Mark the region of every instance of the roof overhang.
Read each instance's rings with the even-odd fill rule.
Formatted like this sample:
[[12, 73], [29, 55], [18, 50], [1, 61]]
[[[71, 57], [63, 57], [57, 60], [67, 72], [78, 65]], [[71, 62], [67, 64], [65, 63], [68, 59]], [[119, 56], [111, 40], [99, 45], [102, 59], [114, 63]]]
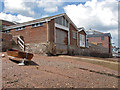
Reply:
[[78, 28], [78, 32], [82, 32], [82, 31], [86, 34], [88, 33], [86, 32], [84, 27], [80, 27], [82, 28]]

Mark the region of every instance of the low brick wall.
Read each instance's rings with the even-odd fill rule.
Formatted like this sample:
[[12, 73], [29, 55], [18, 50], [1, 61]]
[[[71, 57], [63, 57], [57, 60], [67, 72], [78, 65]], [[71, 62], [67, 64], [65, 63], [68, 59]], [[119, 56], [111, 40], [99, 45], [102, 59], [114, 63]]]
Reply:
[[88, 48], [84, 48], [76, 47], [71, 45], [69, 46], [68, 47], [68, 54], [71, 55], [84, 55], [89, 56], [89, 49]]
[[98, 46], [93, 44], [89, 44], [89, 48], [83, 48], [72, 46], [68, 46], [68, 54], [71, 55], [76, 55], [89, 56], [97, 57], [101, 57], [105, 58], [110, 57], [113, 55], [109, 53], [109, 49], [105, 48], [101, 46]]
[[6, 51], [7, 49], [11, 49], [12, 47], [12, 35], [4, 33], [1, 33], [2, 37], [0, 37], [1, 43], [0, 47], [1, 51]]
[[[105, 48], [101, 46], [98, 46], [93, 44], [89, 44], [89, 48], [83, 48], [72, 46], [73, 45], [68, 46], [66, 50], [68, 50], [68, 53], [66, 54], [71, 55], [77, 55], [86, 56], [101, 57], [106, 57], [106, 58], [111, 56], [110, 52], [109, 54], [109, 49]], [[43, 55], [56, 55], [57, 54], [56, 51], [57, 53], [56, 49], [57, 50], [54, 46], [54, 43], [28, 43], [30, 44], [26, 44], [26, 50], [25, 51], [36, 54]]]
[[25, 51], [36, 54], [45, 55], [47, 55], [47, 51], [48, 45], [47, 43], [28, 43], [30, 44], [26, 44], [25, 47], [26, 47]]
[[109, 49], [104, 47], [92, 44], [89, 43], [89, 49], [90, 53], [89, 51], [90, 56], [99, 57], [103, 57], [107, 58], [108, 57], [112, 57], [112, 53], [109, 53]]

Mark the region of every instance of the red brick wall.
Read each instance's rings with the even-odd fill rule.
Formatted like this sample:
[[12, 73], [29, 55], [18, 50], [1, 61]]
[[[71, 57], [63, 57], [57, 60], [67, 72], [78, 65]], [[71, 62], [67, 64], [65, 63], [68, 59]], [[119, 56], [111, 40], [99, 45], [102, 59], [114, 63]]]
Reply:
[[19, 36], [19, 35], [24, 37], [25, 43], [43, 43], [47, 41], [47, 23], [43, 23], [43, 25], [38, 27], [34, 27], [32, 28], [30, 24], [30, 26], [26, 26], [25, 29], [17, 31], [16, 30], [16, 29], [11, 30], [11, 32], [10, 33], [14, 36]]
[[88, 42], [101, 42], [102, 44], [105, 48], [109, 48], [109, 37], [107, 36], [105, 37], [104, 35], [104, 40], [101, 40], [101, 37], [93, 37], [87, 38], [88, 40]]
[[[77, 33], [78, 32], [77, 31], [73, 25], [71, 23], [69, 27], [70, 33], [70, 45], [74, 45], [77, 46], [77, 39], [73, 39], [73, 34], [72, 33], [73, 31]], [[76, 38], [77, 36], [77, 35], [76, 33]]]

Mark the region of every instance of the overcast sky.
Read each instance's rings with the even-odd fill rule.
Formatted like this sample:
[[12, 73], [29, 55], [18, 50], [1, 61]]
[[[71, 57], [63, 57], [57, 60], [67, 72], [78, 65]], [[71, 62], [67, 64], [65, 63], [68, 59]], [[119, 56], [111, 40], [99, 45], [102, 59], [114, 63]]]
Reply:
[[103, 32], [110, 32], [112, 36], [112, 43], [116, 43], [113, 45], [117, 45], [118, 43], [118, 1], [116, 0], [4, 0], [0, 0], [0, 19], [4, 19], [4, 20], [20, 22], [20, 23], [25, 22], [36, 19], [44, 17], [58, 14], [62, 13], [66, 13], [70, 18], [76, 25], [78, 28], [81, 27], [85, 27], [86, 30], [90, 29], [97, 30]]

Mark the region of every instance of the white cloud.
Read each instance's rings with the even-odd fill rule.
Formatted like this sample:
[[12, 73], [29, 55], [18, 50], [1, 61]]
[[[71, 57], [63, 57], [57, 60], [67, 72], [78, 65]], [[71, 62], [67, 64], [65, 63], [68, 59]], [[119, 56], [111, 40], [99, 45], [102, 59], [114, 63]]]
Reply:
[[58, 11], [58, 6], [62, 5], [63, 2], [60, 0], [42, 0], [35, 2], [39, 5], [37, 6], [40, 7], [44, 8], [44, 11], [51, 13]]
[[77, 26], [78, 27], [85, 27], [87, 31], [90, 28], [104, 32], [106, 32], [110, 31], [113, 37], [114, 35], [117, 38], [116, 34], [117, 32], [115, 34], [114, 30], [117, 31], [118, 29], [118, 2], [115, 0], [101, 0], [103, 1], [91, 0], [93, 1], [88, 1], [83, 5], [84, 4], [74, 5], [68, 5], [64, 7], [65, 14], [66, 12], [67, 14]]
[[34, 15], [35, 14], [33, 10], [31, 8], [33, 7], [33, 3], [31, 1], [31, 5], [28, 6], [27, 3], [30, 3], [25, 1], [27, 0], [4, 0], [4, 12], [18, 13], [23, 14], [27, 16]]
[[8, 14], [1, 12], [0, 15], [0, 19], [7, 20], [8, 21], [12, 21], [19, 22], [20, 23], [29, 21], [34, 20], [32, 17], [28, 17], [18, 14], [17, 16], [9, 14]]
[[[44, 9], [45, 12], [52, 13], [58, 11], [58, 7], [62, 5], [63, 1], [62, 3], [62, 0], [4, 0], [4, 12], [7, 13], [5, 12], [16, 13], [21, 14], [27, 16], [34, 16], [34, 18], [37, 13], [36, 11], [38, 10], [38, 11], [42, 9]], [[36, 9], [37, 8], [39, 9]]]
[[50, 16], [48, 15], [45, 15], [41, 16], [41, 18], [44, 18]]
[[58, 7], [53, 7], [55, 8], [45, 8], [44, 10], [47, 12], [54, 12], [58, 11]]

